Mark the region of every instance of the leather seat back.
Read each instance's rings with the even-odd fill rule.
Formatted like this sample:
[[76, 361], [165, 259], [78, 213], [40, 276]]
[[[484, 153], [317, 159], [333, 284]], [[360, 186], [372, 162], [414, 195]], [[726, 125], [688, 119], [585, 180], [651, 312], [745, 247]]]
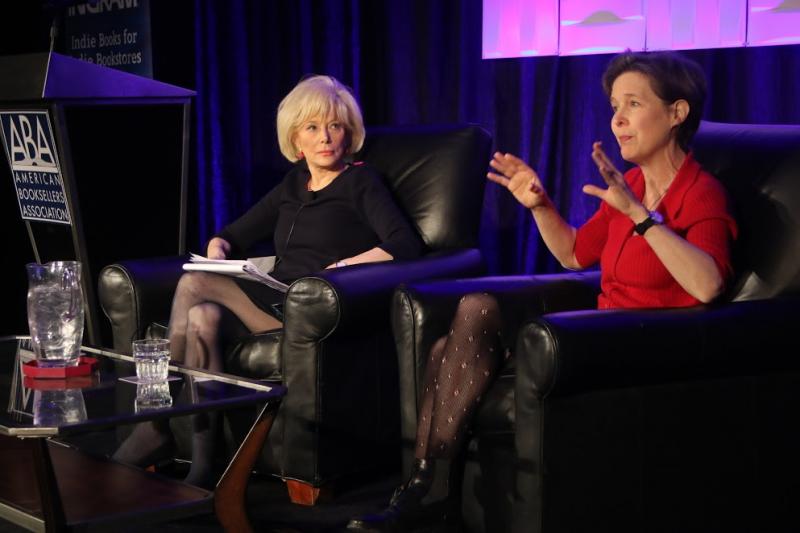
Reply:
[[735, 300], [749, 300], [770, 298], [783, 293], [800, 289], [800, 189], [795, 185], [800, 176], [800, 126], [734, 124], [703, 122], [693, 142], [693, 149], [696, 159], [725, 185], [732, 199], [740, 234], [734, 250], [735, 283], [731, 286], [730, 297]]
[[488, 167], [486, 156], [490, 149], [491, 137], [487, 131], [476, 125], [449, 125], [379, 128], [369, 129], [364, 146], [356, 158], [368, 162], [383, 174], [397, 201], [430, 250], [476, 247], [484, 187], [474, 181], [484, 180], [484, 174], [474, 170]]

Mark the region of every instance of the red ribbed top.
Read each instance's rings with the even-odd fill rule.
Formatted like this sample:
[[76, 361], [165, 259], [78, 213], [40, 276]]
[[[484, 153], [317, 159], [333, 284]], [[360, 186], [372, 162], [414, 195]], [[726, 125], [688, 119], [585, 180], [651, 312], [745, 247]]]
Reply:
[[[579, 264], [586, 268], [600, 261], [601, 275], [601, 293], [598, 299], [598, 309], [625, 308], [683, 307], [700, 304], [698, 300], [687, 293], [668, 272], [644, 238], [633, 232], [634, 222], [603, 201], [598, 210], [577, 232], [575, 255]], [[664, 217], [664, 224], [691, 243], [710, 254], [714, 259], [724, 280], [729, 281], [733, 273], [730, 255], [732, 241], [737, 237], [738, 229], [729, 209], [726, 192], [721, 184], [701, 167], [689, 153], [657, 209]], [[641, 200], [645, 189], [644, 175], [637, 166], [625, 174], [625, 179], [634, 194]]]

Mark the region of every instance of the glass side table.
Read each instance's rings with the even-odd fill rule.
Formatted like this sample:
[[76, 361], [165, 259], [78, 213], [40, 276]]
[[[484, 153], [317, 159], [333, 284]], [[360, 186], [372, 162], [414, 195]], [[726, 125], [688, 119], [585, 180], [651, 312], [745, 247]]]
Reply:
[[[98, 359], [92, 375], [61, 379], [33, 379], [23, 373], [23, 365], [33, 358], [29, 337], [1, 337], [0, 342], [0, 405], [7, 405], [0, 412], [0, 470], [5, 473], [0, 482], [0, 516], [33, 531], [56, 531], [79, 526], [106, 526], [122, 520], [127, 526], [175, 519], [214, 510], [221, 524], [227, 531], [252, 531], [245, 509], [245, 494], [251, 470], [264, 443], [286, 389], [234, 376], [188, 368], [178, 364], [170, 364], [170, 381], [148, 390], [120, 378], [136, 375], [131, 356], [84, 346], [81, 354]], [[250, 430], [212, 492], [104, 458], [92, 455], [60, 442], [57, 438], [107, 428], [248, 405], [261, 407]]]

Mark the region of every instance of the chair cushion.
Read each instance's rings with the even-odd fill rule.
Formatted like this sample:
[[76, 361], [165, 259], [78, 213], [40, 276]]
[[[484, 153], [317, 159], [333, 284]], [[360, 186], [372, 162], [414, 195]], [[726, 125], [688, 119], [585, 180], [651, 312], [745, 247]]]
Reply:
[[255, 379], [273, 381], [282, 381], [281, 364], [281, 344], [283, 336], [283, 329], [275, 329], [241, 337], [230, 347], [226, 354], [225, 371], [232, 374]]

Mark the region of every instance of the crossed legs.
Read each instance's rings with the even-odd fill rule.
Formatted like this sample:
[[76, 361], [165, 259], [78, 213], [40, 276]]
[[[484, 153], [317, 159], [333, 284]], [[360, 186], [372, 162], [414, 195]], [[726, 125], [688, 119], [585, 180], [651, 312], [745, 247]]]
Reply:
[[282, 327], [282, 323], [256, 306], [230, 277], [201, 272], [191, 272], [182, 276], [177, 286], [171, 309], [169, 331], [172, 359], [194, 367], [212, 370], [221, 370], [222, 366], [220, 335], [224, 335], [223, 308], [230, 310], [251, 332], [268, 330]]
[[[193, 271], [182, 276], [177, 286], [172, 305], [169, 328], [169, 335], [172, 359], [192, 367], [221, 372], [223, 367], [221, 341], [236, 329], [230, 318], [230, 312], [252, 332], [278, 328], [283, 324], [257, 307], [230, 277]], [[167, 422], [140, 423], [114, 454], [115, 459], [134, 464], [148, 464], [162, 454], [172, 445], [172, 437]], [[212, 482], [214, 448], [218, 423], [217, 413], [204, 413], [192, 416], [192, 465], [186, 481], [193, 484], [204, 486]]]

